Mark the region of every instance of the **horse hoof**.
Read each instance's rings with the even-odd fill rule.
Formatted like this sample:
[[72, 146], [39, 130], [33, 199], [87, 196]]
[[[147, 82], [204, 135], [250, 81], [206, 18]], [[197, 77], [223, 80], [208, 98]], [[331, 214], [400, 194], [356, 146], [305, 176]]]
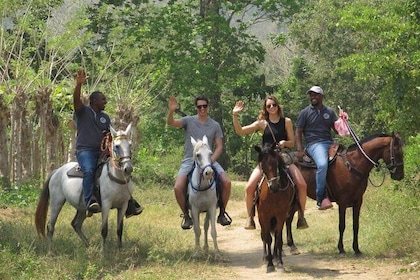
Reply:
[[193, 259], [197, 259], [201, 258], [202, 254], [200, 252], [196, 251], [192, 256]]
[[298, 248], [294, 247], [296, 248], [291, 248], [290, 252], [292, 256], [293, 255], [297, 255], [301, 254]]
[[275, 270], [274, 266], [273, 265], [271, 266], [267, 266], [267, 268], [266, 272], [269, 273], [276, 271]]

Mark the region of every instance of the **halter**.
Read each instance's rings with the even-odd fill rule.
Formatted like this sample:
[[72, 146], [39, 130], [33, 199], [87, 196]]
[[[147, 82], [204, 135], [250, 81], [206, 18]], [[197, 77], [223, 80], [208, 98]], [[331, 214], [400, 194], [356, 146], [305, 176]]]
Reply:
[[[195, 168], [199, 168], [200, 170], [200, 174], [199, 181], [197, 186], [194, 186], [192, 180], [192, 173], [194, 172], [191, 172], [189, 178], [190, 184], [193, 190], [197, 192], [204, 191], [205, 191], [213, 187], [215, 180], [214, 172], [215, 173], [213, 166], [211, 165], [213, 164], [208, 164], [204, 166], [200, 166], [196, 158], [195, 160]], [[204, 177], [204, 172], [207, 167], [209, 167], [213, 169], [213, 174], [212, 179], [209, 180], [209, 182], [208, 187], [203, 189], [201, 188], [200, 187]], [[210, 150], [209, 146], [204, 144], [202, 145], [206, 147]]]
[[390, 143], [390, 162], [386, 167], [389, 171], [390, 173], [394, 174], [397, 168], [398, 167], [403, 165], [403, 162], [395, 163], [395, 158], [393, 149], [394, 145], [394, 137], [392, 137], [392, 139]]
[[[291, 184], [294, 185], [294, 181], [293, 180], [287, 171], [285, 171], [285, 175], [286, 174], [288, 181], [287, 179], [288, 184], [283, 188], [281, 187], [277, 190], [281, 191], [284, 191], [288, 189], [291, 185]], [[267, 182], [267, 184], [271, 183], [275, 181], [279, 182], [280, 187], [281, 185], [280, 181], [281, 177], [282, 176], [276, 176], [270, 179], [267, 178], [267, 176], [264, 171], [263, 172], [263, 176], [264, 178]], [[278, 162], [279, 164], [280, 159], [278, 159], [276, 163], [277, 163], [277, 165], [278, 175], [280, 172], [280, 168]], [[273, 150], [276, 151], [274, 152], [279, 153], [280, 151], [280, 149], [277, 148]], [[260, 161], [259, 165], [261, 170], [263, 170], [262, 167], [262, 163]]]
[[[122, 167], [124, 163], [131, 161], [131, 153], [129, 153], [129, 155], [120, 156], [117, 151], [115, 143], [114, 144], [115, 141], [130, 140], [130, 137], [126, 135], [122, 135], [114, 137], [111, 136], [111, 133], [108, 133], [104, 138], [101, 147], [101, 152], [105, 152], [107, 149], [110, 156], [110, 163], [114, 169], [120, 171], [123, 169]], [[120, 184], [126, 184], [131, 180], [131, 176], [130, 176], [126, 179], [123, 180], [114, 176], [109, 172], [108, 172], [111, 179], [116, 182]]]
[[215, 180], [214, 176], [211, 177], [213, 178], [209, 180], [209, 182], [208, 187], [204, 188], [205, 189], [200, 188], [204, 176], [203, 175], [204, 170], [208, 167], [210, 167], [214, 170], [213, 166], [211, 164], [205, 165], [202, 169], [196, 162], [195, 165], [196, 168], [200, 168], [200, 177], [199, 182], [197, 186], [194, 186], [192, 180], [191, 181], [192, 176], [192, 172], [190, 175], [190, 183], [193, 190], [197, 192], [204, 191], [205, 191], [213, 187]]

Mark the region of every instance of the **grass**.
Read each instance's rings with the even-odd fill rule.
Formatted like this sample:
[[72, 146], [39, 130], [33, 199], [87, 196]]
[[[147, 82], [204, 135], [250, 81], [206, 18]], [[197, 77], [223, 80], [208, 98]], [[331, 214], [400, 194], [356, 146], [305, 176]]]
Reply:
[[[160, 279], [218, 279], [229, 273], [229, 264], [212, 258], [197, 261], [190, 258], [193, 252], [193, 231], [184, 231], [180, 229], [181, 218], [171, 188], [153, 185], [136, 189], [134, 195], [146, 208], [141, 216], [125, 220], [122, 251], [117, 250], [115, 210], [111, 212], [106, 254], [102, 255], [100, 251], [100, 214], [86, 220], [83, 228], [90, 241], [91, 245], [88, 249], [84, 248], [78, 237], [69, 224], [75, 212], [68, 204], [64, 207], [57, 223], [54, 238], [54, 254], [48, 254], [46, 241], [37, 237], [33, 219], [35, 204], [23, 207], [12, 207], [1, 210], [0, 224], [0, 279]], [[361, 216], [360, 239], [360, 248], [366, 257], [366, 261], [390, 257], [397, 258], [407, 263], [418, 261], [420, 257], [419, 204], [409, 207], [404, 203], [407, 199], [403, 192], [397, 193], [384, 186], [379, 188], [369, 186], [366, 194]], [[300, 231], [294, 230], [294, 238], [298, 247], [308, 252], [333, 258], [337, 256], [338, 226], [337, 207], [332, 211], [312, 211], [316, 203], [308, 198], [307, 219], [311, 229]], [[347, 252], [352, 253], [352, 227], [351, 208], [347, 212], [347, 226], [344, 243]], [[232, 188], [231, 206], [243, 205], [244, 193], [244, 185], [239, 185]], [[351, 253], [345, 257], [352, 257]]]

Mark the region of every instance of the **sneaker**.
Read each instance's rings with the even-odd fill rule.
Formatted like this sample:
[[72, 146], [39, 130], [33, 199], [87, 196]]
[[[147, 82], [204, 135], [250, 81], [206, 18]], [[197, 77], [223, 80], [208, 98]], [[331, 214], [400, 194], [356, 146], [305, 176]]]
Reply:
[[332, 203], [331, 202], [328, 198], [324, 198], [319, 206], [319, 203], [318, 205], [318, 209], [321, 210], [325, 210], [333, 207]]
[[93, 200], [90, 200], [88, 208], [88, 212], [96, 213], [100, 212], [100, 207], [99, 203], [95, 200], [91, 199]]
[[303, 217], [301, 218], [299, 218], [297, 222], [297, 229], [305, 229], [309, 227], [307, 223], [305, 218]]
[[181, 225], [182, 229], [187, 230], [192, 228], [193, 224], [193, 222], [191, 218], [188, 214], [184, 214], [183, 216], [183, 220]]
[[220, 213], [218, 217], [217, 222], [223, 226], [225, 226], [230, 225], [232, 221], [229, 215], [225, 212], [224, 213]]
[[255, 224], [254, 219], [253, 217], [249, 217], [244, 228], [247, 230], [254, 230], [256, 229], [256, 225]]

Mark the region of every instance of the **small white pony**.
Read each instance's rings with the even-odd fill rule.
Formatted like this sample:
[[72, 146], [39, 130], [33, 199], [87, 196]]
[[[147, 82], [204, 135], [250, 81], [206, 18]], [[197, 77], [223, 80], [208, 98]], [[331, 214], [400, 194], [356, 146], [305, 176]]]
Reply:
[[[110, 160], [102, 166], [101, 174], [99, 179], [101, 200], [102, 224], [101, 230], [102, 242], [101, 251], [104, 251], [105, 241], [108, 231], [108, 219], [110, 208], [118, 208], [117, 226], [118, 244], [120, 249], [122, 245], [123, 219], [133, 190], [131, 182], [131, 174], [133, 170], [131, 159], [131, 124], [129, 124], [125, 131], [117, 131], [110, 127], [112, 139], [107, 141], [106, 146], [110, 153]], [[50, 252], [52, 247], [52, 240], [58, 216], [65, 202], [69, 202], [77, 211], [71, 223], [72, 227], [86, 246], [90, 245], [88, 240], [82, 230], [82, 225], [86, 217], [86, 212], [87, 208], [83, 198], [82, 189], [82, 177], [77, 174], [69, 176], [68, 172], [73, 170], [78, 164], [77, 162], [69, 162], [52, 172], [44, 184], [44, 187], [39, 199], [35, 215], [35, 222], [37, 231], [40, 236], [45, 237], [45, 230], [48, 208], [48, 201], [50, 208], [50, 218], [47, 225], [48, 248]]]
[[205, 135], [202, 140], [197, 141], [191, 137], [191, 142], [193, 146], [193, 156], [195, 163], [194, 169], [190, 178], [188, 186], [189, 202], [191, 209], [195, 238], [195, 248], [193, 258], [197, 258], [201, 256], [200, 249], [200, 237], [201, 233], [200, 224], [200, 213], [206, 212], [204, 223], [204, 244], [203, 249], [207, 254], [208, 250], [208, 236], [209, 223], [211, 223], [211, 233], [216, 253], [217, 255], [219, 251], [217, 243], [216, 220], [217, 199], [215, 173], [212, 167], [211, 157], [212, 152], [208, 144], [208, 140]]

